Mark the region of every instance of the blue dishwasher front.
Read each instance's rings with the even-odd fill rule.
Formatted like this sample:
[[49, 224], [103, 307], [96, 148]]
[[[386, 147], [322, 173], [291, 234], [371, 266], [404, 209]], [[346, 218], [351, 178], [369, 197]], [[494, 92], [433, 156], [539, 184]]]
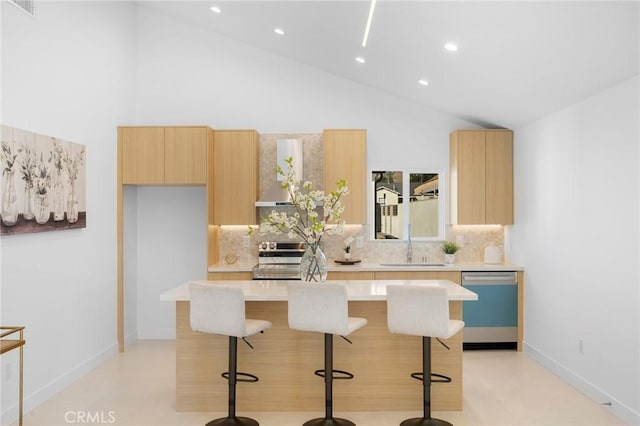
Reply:
[[463, 319], [465, 323], [463, 342], [463, 349], [516, 349], [517, 343], [517, 320], [518, 316], [517, 287], [517, 273], [513, 271], [474, 271], [462, 273], [462, 286], [478, 294], [478, 300], [471, 302], [463, 302]]

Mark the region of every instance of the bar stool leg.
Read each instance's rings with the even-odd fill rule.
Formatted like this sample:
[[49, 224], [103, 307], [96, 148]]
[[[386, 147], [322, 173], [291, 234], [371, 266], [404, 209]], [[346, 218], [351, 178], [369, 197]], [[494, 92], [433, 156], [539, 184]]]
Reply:
[[423, 336], [423, 414], [423, 418], [414, 418], [403, 421], [399, 426], [453, 426], [452, 424], [444, 420], [433, 418], [431, 416], [431, 400], [430, 396], [431, 390], [431, 337]]
[[333, 335], [325, 332], [324, 337], [324, 370], [325, 392], [325, 417], [310, 420], [305, 422], [303, 426], [355, 426], [355, 424], [347, 419], [333, 417], [332, 402], [332, 387], [334, 371], [333, 366]]
[[237, 337], [233, 336], [229, 336], [229, 357], [228, 394], [228, 417], [210, 421], [204, 426], [259, 426], [259, 423], [253, 419], [245, 417], [236, 417], [236, 394], [237, 372]]
[[325, 384], [325, 419], [333, 419], [332, 400], [333, 365], [333, 334], [324, 334], [324, 345], [325, 351], [324, 355], [325, 359], [325, 374], [324, 378]]

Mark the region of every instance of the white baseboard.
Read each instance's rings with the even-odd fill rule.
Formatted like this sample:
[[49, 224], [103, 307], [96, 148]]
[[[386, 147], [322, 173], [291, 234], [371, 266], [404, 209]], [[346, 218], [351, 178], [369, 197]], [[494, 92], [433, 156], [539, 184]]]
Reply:
[[611, 396], [597, 386], [583, 378], [530, 345], [524, 341], [524, 352], [533, 359], [568, 383], [575, 387], [597, 403], [601, 404], [610, 403], [609, 409], [615, 415], [631, 425], [640, 425], [640, 414]]
[[[57, 393], [65, 388], [97, 367], [110, 357], [118, 353], [117, 344], [114, 344], [62, 375], [29, 394], [24, 396], [23, 407], [23, 416], [48, 400]], [[19, 404], [17, 400], [16, 403], [8, 407], [0, 413], [0, 424], [7, 425], [17, 422], [19, 415]]]

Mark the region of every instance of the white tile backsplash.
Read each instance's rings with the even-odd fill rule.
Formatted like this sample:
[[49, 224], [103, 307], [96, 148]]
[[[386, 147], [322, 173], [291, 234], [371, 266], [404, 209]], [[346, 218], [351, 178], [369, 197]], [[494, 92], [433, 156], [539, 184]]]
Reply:
[[[344, 235], [324, 235], [323, 240], [323, 249], [329, 261], [342, 258], [344, 241], [349, 236], [364, 235], [364, 243], [362, 248], [358, 248], [352, 243], [352, 259], [360, 259], [368, 263], [397, 263], [406, 261], [407, 241], [371, 241], [366, 234], [367, 226], [355, 225], [346, 225]], [[499, 247], [503, 247], [504, 239], [504, 228], [500, 226], [447, 226], [447, 240], [456, 241], [457, 236], [464, 236], [464, 245], [456, 254], [456, 263], [469, 263], [482, 262], [484, 257], [484, 249], [492, 243]], [[257, 264], [258, 244], [262, 241], [290, 241], [286, 235], [259, 235], [257, 231], [250, 236], [250, 248], [243, 247], [243, 238], [247, 235], [248, 227], [228, 227], [222, 226], [220, 232], [220, 262], [224, 265], [224, 258], [230, 253], [237, 256], [237, 264]], [[413, 262], [441, 263], [445, 260], [439, 242], [431, 242], [413, 241]]]

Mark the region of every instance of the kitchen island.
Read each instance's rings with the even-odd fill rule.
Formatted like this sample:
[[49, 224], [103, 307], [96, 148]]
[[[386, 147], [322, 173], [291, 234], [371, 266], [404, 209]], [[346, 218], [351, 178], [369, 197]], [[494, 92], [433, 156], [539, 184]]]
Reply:
[[[449, 280], [333, 280], [346, 286], [349, 302], [349, 315], [368, 319], [368, 325], [350, 336], [352, 345], [336, 336], [334, 340], [334, 367], [352, 372], [356, 379], [340, 381], [334, 386], [334, 410], [339, 411], [418, 411], [422, 409], [421, 384], [409, 376], [413, 372], [420, 371], [422, 366], [421, 341], [420, 337], [392, 334], [387, 330], [386, 307], [386, 284], [438, 285], [447, 287], [451, 318], [462, 319], [462, 300], [477, 300], [476, 294]], [[274, 325], [263, 334], [251, 337], [252, 349], [240, 342], [238, 349], [238, 370], [258, 375], [260, 381], [256, 383], [241, 383], [237, 389], [238, 411], [322, 411], [324, 406], [324, 388], [322, 379], [314, 375], [313, 371], [323, 367], [323, 337], [318, 333], [289, 330], [287, 318], [287, 281], [198, 281], [216, 285], [222, 284], [240, 286], [245, 292], [247, 318], [270, 320]], [[227, 367], [228, 337], [192, 332], [189, 323], [189, 282], [161, 294], [161, 301], [176, 302], [176, 411], [225, 411], [227, 406], [227, 382], [219, 376]], [[450, 351], [434, 341], [432, 348], [432, 371], [452, 377], [452, 383], [433, 383], [432, 388], [432, 409], [439, 411], [461, 410], [463, 382], [462, 371], [462, 334], [464, 330], [446, 341]]]

